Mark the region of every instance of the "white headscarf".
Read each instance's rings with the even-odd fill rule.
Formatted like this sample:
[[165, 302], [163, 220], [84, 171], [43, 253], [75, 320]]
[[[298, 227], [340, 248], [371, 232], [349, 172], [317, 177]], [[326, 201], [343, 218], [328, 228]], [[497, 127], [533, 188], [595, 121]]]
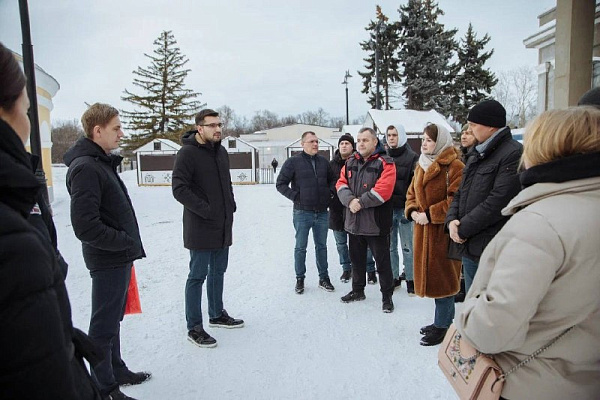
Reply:
[[419, 164], [425, 172], [429, 167], [442, 152], [453, 145], [453, 140], [451, 135], [447, 129], [439, 124], [435, 124], [437, 128], [438, 132], [437, 140], [436, 145], [432, 154], [427, 154], [421, 153], [419, 160]]

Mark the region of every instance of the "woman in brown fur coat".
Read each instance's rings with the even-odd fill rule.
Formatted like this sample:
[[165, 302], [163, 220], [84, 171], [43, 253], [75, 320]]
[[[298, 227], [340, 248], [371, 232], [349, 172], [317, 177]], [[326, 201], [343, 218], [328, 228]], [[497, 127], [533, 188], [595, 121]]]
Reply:
[[460, 185], [464, 164], [459, 160], [458, 155], [453, 146], [452, 137], [445, 127], [435, 124], [428, 124], [424, 130], [420, 156], [413, 179], [407, 193], [405, 208], [406, 217], [415, 221], [413, 246], [414, 262], [414, 281], [416, 294], [422, 297], [435, 298], [435, 315], [433, 324], [421, 328], [422, 339], [420, 345], [429, 346], [441, 343], [447, 330], [454, 318], [454, 295], [460, 290], [460, 277], [461, 263], [447, 258], [448, 234], [444, 232], [444, 223], [449, 205]]

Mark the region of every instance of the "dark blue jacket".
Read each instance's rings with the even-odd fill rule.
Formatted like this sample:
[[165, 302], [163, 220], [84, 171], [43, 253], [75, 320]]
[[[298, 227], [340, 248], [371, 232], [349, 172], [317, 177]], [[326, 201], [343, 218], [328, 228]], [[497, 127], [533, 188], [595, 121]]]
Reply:
[[229, 164], [229, 157], [226, 149], [221, 146], [221, 142], [201, 144], [195, 139], [196, 131], [188, 131], [182, 138], [182, 147], [178, 152], [173, 172], [172, 191], [175, 199], [184, 205], [183, 220], [183, 236], [185, 248], [193, 250], [217, 250], [232, 246], [232, 235], [233, 215], [236, 209], [231, 180]]
[[321, 155], [310, 156], [303, 151], [303, 152], [287, 159], [283, 165], [277, 179], [276, 186], [277, 190], [286, 197], [294, 202], [294, 209], [312, 211], [326, 211], [335, 192], [335, 185], [337, 180], [327, 160]]
[[71, 220], [75, 235], [82, 243], [84, 260], [88, 269], [93, 270], [124, 265], [145, 256], [138, 225], [134, 210], [126, 188], [116, 171], [123, 157], [115, 155], [107, 155], [99, 145], [87, 138], [80, 138], [66, 153], [64, 157], [65, 164], [69, 167], [66, 180], [67, 189], [71, 197]]
[[396, 181], [392, 197], [393, 208], [400, 209], [405, 209], [406, 195], [414, 174], [415, 167], [419, 157], [412, 149], [408, 143], [406, 143], [402, 146], [397, 148], [389, 148], [386, 153], [393, 159], [396, 166]]

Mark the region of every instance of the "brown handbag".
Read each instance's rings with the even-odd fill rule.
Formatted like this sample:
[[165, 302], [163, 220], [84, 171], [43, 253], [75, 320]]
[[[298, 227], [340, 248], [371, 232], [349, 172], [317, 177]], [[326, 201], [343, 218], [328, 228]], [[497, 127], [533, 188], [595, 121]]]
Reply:
[[439, 350], [438, 357], [438, 364], [461, 400], [498, 400], [502, 391], [504, 379], [502, 370], [495, 361], [486, 355], [479, 352], [466, 341], [462, 341], [453, 323], [449, 328]]
[[509, 375], [534, 359], [541, 353], [546, 350], [574, 328], [574, 325], [562, 333], [546, 345], [536, 351], [513, 367], [505, 374], [497, 363], [489, 356], [478, 351], [466, 341], [462, 341], [460, 336], [453, 323], [449, 328], [438, 352], [438, 364], [461, 400], [499, 400], [504, 382]]

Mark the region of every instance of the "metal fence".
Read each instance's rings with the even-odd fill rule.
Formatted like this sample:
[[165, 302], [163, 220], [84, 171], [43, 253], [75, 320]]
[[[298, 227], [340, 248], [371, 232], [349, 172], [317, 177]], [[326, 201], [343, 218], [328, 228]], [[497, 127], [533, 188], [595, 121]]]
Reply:
[[137, 160], [133, 159], [129, 160], [123, 160], [121, 164], [117, 167], [117, 172], [120, 173], [124, 171], [133, 170], [137, 169]]
[[263, 184], [273, 184], [275, 183], [275, 179], [274, 172], [272, 167], [262, 167], [257, 169], [258, 174], [258, 183]]

